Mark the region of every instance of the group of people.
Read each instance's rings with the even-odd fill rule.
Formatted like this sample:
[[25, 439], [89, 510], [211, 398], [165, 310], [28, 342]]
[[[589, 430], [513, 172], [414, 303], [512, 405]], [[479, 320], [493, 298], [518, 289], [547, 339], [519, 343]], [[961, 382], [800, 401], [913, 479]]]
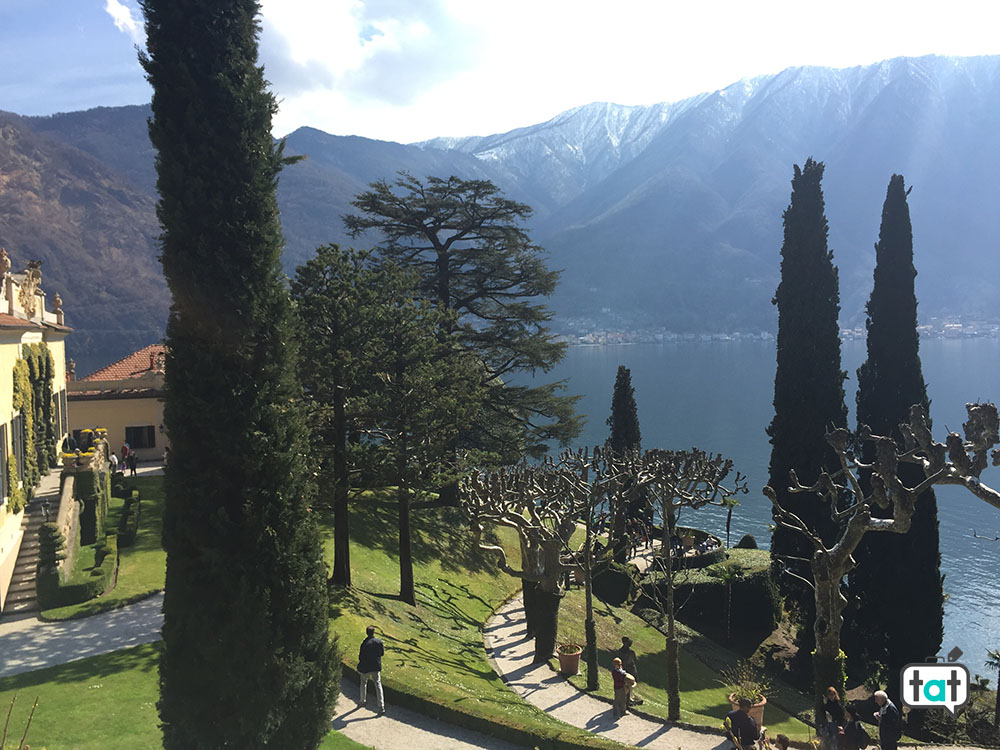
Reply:
[[[864, 750], [872, 741], [860, 720], [860, 710], [856, 704], [842, 702], [836, 689], [830, 685], [825, 692], [824, 705], [827, 722], [821, 735], [830, 750]], [[879, 744], [882, 750], [895, 750], [902, 735], [902, 718], [899, 710], [884, 691], [880, 690], [874, 693], [874, 699], [879, 711], [874, 712], [873, 717], [878, 726]]]
[[637, 656], [632, 647], [632, 639], [623, 635], [621, 648], [617, 652], [613, 661], [612, 674], [614, 690], [613, 717], [617, 719], [624, 716], [630, 706], [639, 705], [643, 703], [642, 699], [631, 692], [637, 681]]
[[130, 476], [137, 476], [137, 454], [130, 446], [128, 442], [122, 444], [121, 459], [112, 451], [109, 459], [112, 473], [120, 470], [123, 472], [128, 469]]
[[[824, 703], [826, 722], [817, 729], [823, 747], [827, 750], [863, 750], [872, 744], [872, 740], [860, 720], [860, 710], [856, 704], [841, 702], [839, 694], [833, 686], [827, 688]], [[756, 721], [750, 714], [751, 702], [744, 698], [738, 702], [738, 707], [728, 714], [724, 723], [724, 729], [737, 750], [749, 750], [755, 746], [762, 750], [787, 750], [790, 743], [788, 736], [779, 733], [773, 741], [766, 735], [766, 727], [758, 726]], [[879, 690], [873, 696], [879, 710], [873, 713], [873, 717], [878, 726], [879, 744], [882, 750], [896, 750], [902, 734], [902, 724], [900, 712], [884, 691]]]

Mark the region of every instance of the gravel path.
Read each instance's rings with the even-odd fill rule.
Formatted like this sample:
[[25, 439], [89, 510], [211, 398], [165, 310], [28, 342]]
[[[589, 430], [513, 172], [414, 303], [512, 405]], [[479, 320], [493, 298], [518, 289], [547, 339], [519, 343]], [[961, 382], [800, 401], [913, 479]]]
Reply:
[[533, 640], [525, 638], [524, 612], [521, 597], [516, 597], [501, 608], [484, 627], [484, 643], [497, 671], [509, 686], [526, 700], [562, 721], [620, 742], [640, 747], [667, 750], [727, 750], [732, 746], [721, 733], [703, 733], [648, 720], [629, 714], [617, 720], [613, 719], [611, 706], [577, 689], [546, 663], [533, 665]]

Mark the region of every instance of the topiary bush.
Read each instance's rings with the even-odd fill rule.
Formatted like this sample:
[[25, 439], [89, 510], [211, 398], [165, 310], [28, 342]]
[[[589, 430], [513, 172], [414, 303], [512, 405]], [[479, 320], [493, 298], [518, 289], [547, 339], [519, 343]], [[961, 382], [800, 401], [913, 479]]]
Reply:
[[125, 499], [125, 503], [123, 507], [119, 529], [119, 547], [125, 547], [131, 546], [135, 540], [139, 526], [141, 514], [141, 505], [138, 490], [133, 490], [130, 496]]
[[736, 548], [743, 549], [758, 549], [758, 546], [754, 537], [750, 534], [745, 534], [739, 541], [736, 546]]
[[103, 543], [95, 546], [95, 565], [86, 579], [65, 583], [60, 581], [57, 569], [53, 567], [40, 569], [36, 584], [36, 591], [39, 603], [43, 610], [80, 603], [100, 596], [113, 586], [116, 578], [118, 566], [118, 542], [117, 535], [113, 533], [106, 536]]
[[607, 561], [598, 564], [593, 570], [593, 594], [600, 600], [613, 606], [621, 606], [632, 599], [638, 589], [639, 581], [638, 570], [635, 565]]

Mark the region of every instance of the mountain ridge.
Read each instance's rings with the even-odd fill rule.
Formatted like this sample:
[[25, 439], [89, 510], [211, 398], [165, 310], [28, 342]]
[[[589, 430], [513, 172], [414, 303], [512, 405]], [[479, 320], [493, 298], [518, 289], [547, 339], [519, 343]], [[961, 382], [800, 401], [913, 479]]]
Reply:
[[[802, 66], [748, 79], [676, 102], [647, 105], [586, 104], [509, 132], [403, 144], [300, 128], [286, 136], [286, 153], [308, 158], [283, 170], [277, 192], [286, 237], [285, 268], [290, 273], [326, 241], [369, 246], [377, 237], [348, 238], [341, 221], [355, 195], [377, 179], [394, 180], [397, 172], [493, 180], [508, 196], [535, 208], [528, 229], [564, 275], [553, 301], [556, 329], [575, 335], [595, 329], [652, 329], [682, 332], [773, 331], [776, 317], [769, 301], [777, 284], [782, 212], [787, 205], [792, 166], [810, 156], [826, 163], [825, 188], [831, 243], [841, 275], [842, 323], [852, 327], [863, 323], [881, 204], [890, 175], [901, 172], [915, 189], [911, 197], [921, 319], [937, 316], [1000, 317], [1000, 270], [985, 262], [1000, 240], [1000, 224], [990, 198], [1000, 193], [1000, 178], [991, 168], [1000, 155], [1000, 57], [924, 56], [839, 69]], [[79, 225], [47, 236], [50, 227], [0, 220], [0, 240], [17, 259], [40, 245], [50, 248], [46, 268], [53, 268], [62, 241], [71, 262], [85, 268], [113, 248], [133, 244], [136, 279], [160, 278], [156, 242], [154, 153], [146, 135], [148, 104], [39, 117], [0, 114], [0, 122], [32, 135], [24, 147], [51, 154], [45, 168], [76, 181], [65, 202], [53, 192], [47, 210]], [[115, 322], [114, 303], [92, 293], [99, 276], [75, 282], [70, 274], [65, 306], [72, 317], [75, 297], [86, 301], [88, 314], [104, 323], [77, 325], [77, 341], [94, 347], [107, 362], [124, 354], [129, 339]], [[150, 304], [142, 330], [161, 331], [169, 298], [156, 285], [144, 289]], [[99, 196], [104, 218], [71, 205], [74, 192]], [[124, 299], [130, 292], [117, 286], [107, 295]], [[107, 234], [117, 223], [120, 237]]]

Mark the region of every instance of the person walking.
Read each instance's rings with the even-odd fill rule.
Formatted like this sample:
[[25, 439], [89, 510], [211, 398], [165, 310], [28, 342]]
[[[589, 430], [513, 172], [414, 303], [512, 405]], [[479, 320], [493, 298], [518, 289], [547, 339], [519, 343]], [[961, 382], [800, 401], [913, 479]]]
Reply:
[[130, 472], [130, 476], [137, 476], [137, 456], [135, 451], [129, 451], [127, 458], [128, 467]]
[[902, 722], [899, 710], [889, 698], [885, 691], [879, 690], [874, 693], [875, 701], [880, 710], [874, 713], [874, 718], [878, 724], [879, 736], [879, 743], [882, 750], [897, 750], [898, 743], [902, 735]]
[[110, 451], [110, 455], [109, 460], [111, 473], [113, 474], [118, 471], [118, 467], [119, 461], [117, 456], [114, 451]]
[[628, 683], [628, 675], [622, 666], [622, 659], [616, 656], [613, 660], [612, 672], [614, 691], [613, 716], [616, 720], [627, 713], [627, 709], [630, 690]]
[[385, 713], [384, 695], [380, 677], [382, 656], [384, 655], [384, 646], [382, 640], [375, 636], [375, 626], [369, 625], [366, 631], [366, 638], [362, 641], [359, 651], [359, 658], [358, 669], [360, 681], [360, 692], [359, 707], [365, 707], [367, 696], [367, 687], [369, 679], [374, 682], [377, 705], [377, 714], [381, 715]]
[[827, 741], [827, 746], [832, 750], [836, 750], [839, 736], [845, 722], [844, 708], [838, 692], [833, 686], [829, 686], [824, 697], [824, 706], [826, 722], [824, 728], [824, 734]]

